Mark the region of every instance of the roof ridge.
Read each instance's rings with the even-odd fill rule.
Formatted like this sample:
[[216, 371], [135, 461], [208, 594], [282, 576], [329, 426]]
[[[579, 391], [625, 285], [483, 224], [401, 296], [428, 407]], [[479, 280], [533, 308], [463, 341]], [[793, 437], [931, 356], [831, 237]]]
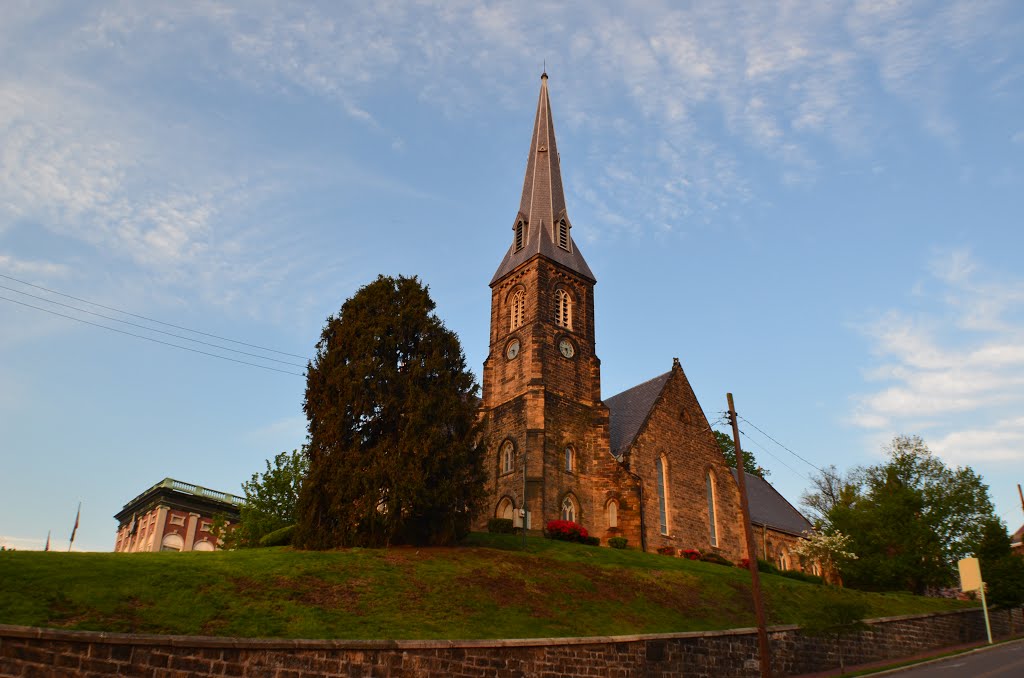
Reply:
[[623, 390], [616, 394], [605, 399], [604, 400], [605, 402], [623, 395], [629, 392], [644, 386], [659, 379], [663, 378], [671, 374], [671, 370], [669, 370], [645, 381]]

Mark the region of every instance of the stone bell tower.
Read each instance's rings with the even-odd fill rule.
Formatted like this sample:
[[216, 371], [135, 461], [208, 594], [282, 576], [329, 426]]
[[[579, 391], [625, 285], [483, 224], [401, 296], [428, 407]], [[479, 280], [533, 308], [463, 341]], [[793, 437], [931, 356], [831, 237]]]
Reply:
[[600, 396], [600, 361], [595, 352], [594, 295], [595, 278], [572, 236], [572, 224], [567, 214], [546, 74], [542, 78], [519, 209], [512, 220], [510, 245], [491, 281], [490, 351], [484, 364], [482, 413], [488, 435], [488, 487], [491, 504], [483, 514], [482, 524], [490, 517], [509, 517], [520, 525], [520, 510], [526, 505], [529, 529], [538, 530], [550, 519], [567, 518], [586, 525], [595, 511], [590, 475], [609, 462], [608, 412]]

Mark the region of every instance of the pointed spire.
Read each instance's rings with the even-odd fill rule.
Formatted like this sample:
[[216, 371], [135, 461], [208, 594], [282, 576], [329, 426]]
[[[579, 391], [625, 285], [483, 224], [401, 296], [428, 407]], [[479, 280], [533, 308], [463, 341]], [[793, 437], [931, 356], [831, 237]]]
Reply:
[[537, 254], [543, 254], [592, 281], [594, 277], [571, 237], [571, 224], [568, 219], [548, 90], [548, 76], [545, 71], [541, 76], [541, 85], [530, 146], [519, 211], [513, 224], [513, 243], [492, 280], [492, 284], [519, 265]]

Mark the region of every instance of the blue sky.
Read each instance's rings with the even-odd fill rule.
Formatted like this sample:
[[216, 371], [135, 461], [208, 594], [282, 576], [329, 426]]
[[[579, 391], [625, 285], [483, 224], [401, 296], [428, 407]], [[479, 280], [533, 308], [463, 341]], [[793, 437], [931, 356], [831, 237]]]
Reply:
[[[596, 275], [597, 340], [606, 397], [666, 371], [678, 356], [712, 422], [734, 392], [749, 447], [794, 504], [814, 469], [759, 434], [754, 425], [817, 466], [875, 463], [893, 433], [919, 434], [949, 464], [968, 464], [985, 476], [1002, 518], [1014, 529], [1024, 521], [1015, 484], [1024, 481], [1024, 238], [1024, 10], [1017, 2], [413, 3], [53, 3], [7, 2], [0, 23], [0, 275], [0, 296], [201, 350], [217, 350], [35, 300], [24, 292], [145, 325], [153, 324], [29, 287], [13, 278], [150, 318], [300, 356], [311, 356], [325, 318], [377, 273], [421, 275], [478, 376], [488, 348], [489, 281], [512, 237], [542, 66], [546, 62], [573, 235]], [[49, 529], [65, 548], [78, 501], [84, 506], [75, 548], [111, 551], [116, 527], [112, 516], [127, 500], [167, 476], [234, 493], [270, 457], [305, 440], [302, 367], [220, 352], [296, 374], [258, 369], [130, 337], [0, 300], [0, 544], [40, 549]], [[227, 343], [236, 349], [303, 364], [300, 358]]]

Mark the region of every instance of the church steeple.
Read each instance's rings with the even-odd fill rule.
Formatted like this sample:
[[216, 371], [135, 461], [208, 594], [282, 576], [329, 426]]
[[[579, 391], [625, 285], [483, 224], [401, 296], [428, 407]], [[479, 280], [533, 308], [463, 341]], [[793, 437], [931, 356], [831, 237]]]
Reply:
[[567, 215], [557, 147], [547, 85], [548, 77], [545, 71], [541, 77], [541, 86], [529, 152], [520, 206], [512, 227], [513, 232], [512, 243], [491, 282], [492, 285], [523, 263], [540, 254], [579, 274], [591, 282], [596, 280], [571, 236], [571, 224]]

